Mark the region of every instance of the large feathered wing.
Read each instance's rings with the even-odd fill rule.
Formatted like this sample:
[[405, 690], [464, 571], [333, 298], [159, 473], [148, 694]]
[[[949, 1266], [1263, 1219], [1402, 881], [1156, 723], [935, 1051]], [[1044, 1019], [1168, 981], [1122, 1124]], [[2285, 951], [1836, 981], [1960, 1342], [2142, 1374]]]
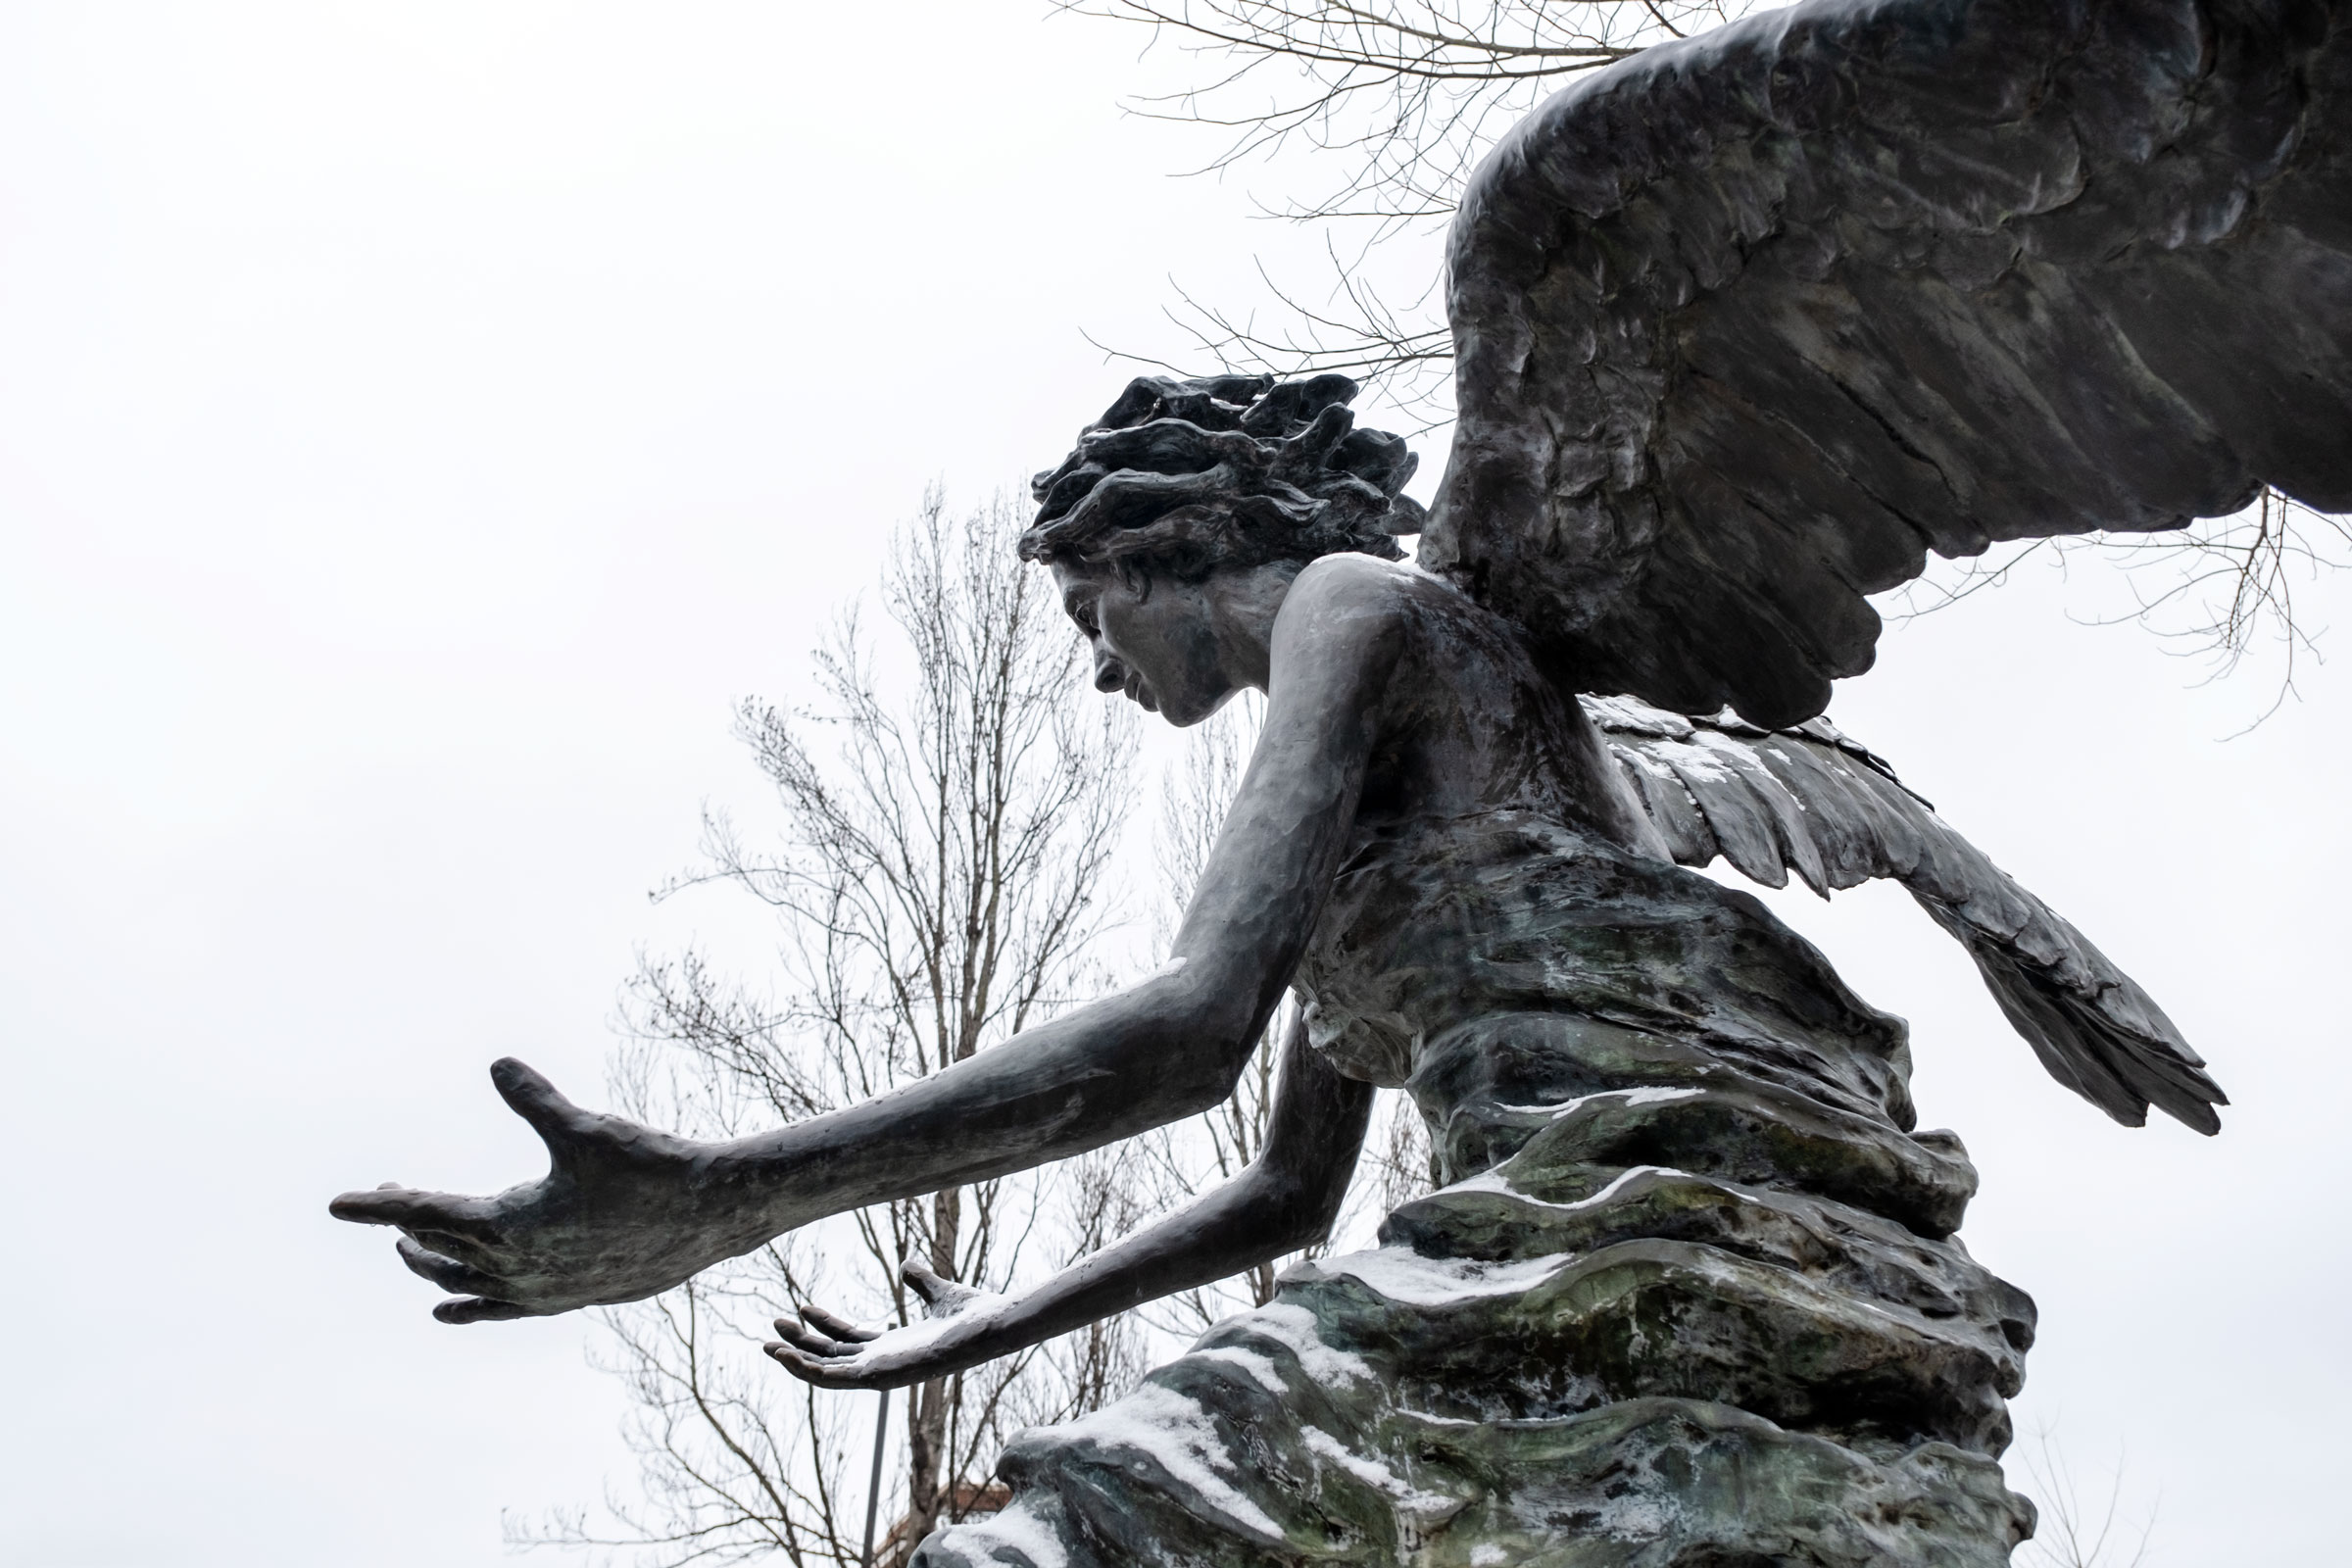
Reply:
[[2352, 0], [1817, 0], [1646, 53], [1568, 88], [1517, 125], [1473, 176], [1451, 230], [1449, 297], [1460, 421], [1420, 559], [1535, 632], [1580, 691], [1630, 693], [1678, 711], [1737, 710], [1781, 726], [1822, 711], [1834, 680], [1868, 668], [1880, 623], [1864, 597], [1916, 577], [1927, 555], [1973, 556], [1992, 542], [2110, 529], [2151, 531], [2240, 509], [2268, 482], [2324, 511], [2352, 510]]
[[1697, 867], [1721, 856], [1753, 881], [1784, 887], [1791, 868], [1820, 894], [1881, 877], [1897, 879], [1943, 928], [1966, 946], [2001, 1008], [2054, 1077], [2127, 1125], [2141, 1126], [2151, 1103], [2203, 1133], [2220, 1130], [2215, 1107], [2228, 1102], [2197, 1056], [2153, 1000], [2070, 924], [1946, 825], [1927, 803], [1903, 787], [1885, 762], [1818, 718], [1792, 729], [1770, 732], [1730, 716], [1692, 720], [1631, 700], [1587, 698], [1583, 701], [1679, 864]]

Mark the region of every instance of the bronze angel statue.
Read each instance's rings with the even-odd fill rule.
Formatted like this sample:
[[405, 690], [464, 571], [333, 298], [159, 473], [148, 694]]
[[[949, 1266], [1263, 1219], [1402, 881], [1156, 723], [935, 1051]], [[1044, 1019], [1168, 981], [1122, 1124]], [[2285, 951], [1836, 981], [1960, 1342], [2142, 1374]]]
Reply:
[[576, 1107], [517, 1061], [495, 1066], [496, 1087], [549, 1146], [549, 1174], [486, 1199], [389, 1188], [344, 1196], [335, 1213], [402, 1229], [401, 1253], [461, 1323], [642, 1298], [820, 1216], [1065, 1158], [1218, 1103], [1286, 993], [1297, 997], [1267, 1148], [1242, 1177], [1019, 1297], [987, 1296], [914, 1270], [929, 1319], [877, 1336], [813, 1306], [769, 1349], [793, 1374], [833, 1387], [891, 1387], [952, 1372], [1323, 1237], [1349, 1178], [1376, 1085], [1407, 1090], [1430, 1125], [1438, 1189], [1390, 1215], [1377, 1249], [1294, 1267], [1272, 1304], [1225, 1322], [1117, 1403], [1010, 1446], [1006, 1510], [933, 1535], [918, 1564], [1997, 1565], [2032, 1525], [1997, 1466], [2035, 1314], [1954, 1239], [1976, 1177], [1956, 1136], [1915, 1128], [1903, 1024], [1864, 1004], [1757, 900], [1691, 870], [1721, 857], [1752, 879], [1831, 890], [1892, 876], [1967, 948], [2009, 1018], [2059, 1081], [2130, 1126], [2154, 1107], [2209, 1133], [2224, 1096], [2150, 996], [1822, 717], [1834, 681], [1867, 669], [1879, 624], [1866, 597], [2000, 540], [2172, 527], [2244, 507], [2267, 484], [2325, 511], [2352, 510], [2352, 0], [1815, 0], [1646, 53], [1564, 90], [1512, 130], [1474, 175], [1451, 230], [1448, 284], [1460, 417], [1432, 508], [1408, 500], [1405, 443], [1353, 424], [1345, 377], [1138, 379], [1036, 486], [1041, 511], [1023, 539], [1093, 648], [1096, 684], [1186, 726], [1248, 687], [1267, 695], [1263, 733], [1164, 968], [932, 1077], [856, 1107], [727, 1144], [695, 1143]]

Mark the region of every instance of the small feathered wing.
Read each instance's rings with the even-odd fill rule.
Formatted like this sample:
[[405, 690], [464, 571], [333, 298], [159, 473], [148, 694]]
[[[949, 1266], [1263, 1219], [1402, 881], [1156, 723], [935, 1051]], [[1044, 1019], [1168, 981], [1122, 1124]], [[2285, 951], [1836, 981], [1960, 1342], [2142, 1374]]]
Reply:
[[1721, 855], [1751, 880], [1784, 887], [1791, 868], [1819, 894], [1883, 877], [1900, 881], [1936, 922], [1966, 947], [2004, 1012], [2053, 1076], [2126, 1125], [2141, 1126], [2151, 1103], [2202, 1133], [2220, 1130], [2215, 1107], [2229, 1102], [2156, 1002], [2071, 925], [1945, 824], [1929, 804], [1903, 787], [1884, 761], [1818, 717], [1790, 730], [1764, 730], [1731, 716], [1693, 720], [1627, 699], [1587, 698], [1583, 701], [1678, 863], [1700, 868]]
[[2352, 511], [2352, 0], [1811, 0], [1643, 53], [1558, 93], [1512, 129], [1471, 178], [1450, 230], [1448, 314], [1456, 352], [1457, 430], [1418, 559], [1530, 630], [1579, 691], [1628, 693], [1681, 712], [1723, 708], [1776, 727], [1824, 711], [1834, 680], [1868, 668], [1881, 623], [1865, 598], [1918, 576], [1929, 555], [1973, 556], [1994, 542], [2111, 530], [2155, 531], [2241, 509], [2267, 482], [2323, 511]]

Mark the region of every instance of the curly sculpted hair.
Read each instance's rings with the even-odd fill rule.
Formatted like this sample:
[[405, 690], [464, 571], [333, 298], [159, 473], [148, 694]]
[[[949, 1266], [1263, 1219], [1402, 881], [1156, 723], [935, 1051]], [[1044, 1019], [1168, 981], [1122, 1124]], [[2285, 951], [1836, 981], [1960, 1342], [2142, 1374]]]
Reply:
[[1018, 544], [1024, 560], [1166, 572], [1195, 581], [1221, 564], [1253, 565], [1349, 551], [1399, 560], [1396, 536], [1419, 532], [1426, 517], [1420, 505], [1399, 493], [1418, 466], [1401, 437], [1356, 427], [1348, 407], [1359, 386], [1342, 374], [1277, 382], [1272, 376], [1139, 377], [1081, 436], [1065, 462], [1032, 481], [1041, 512]]

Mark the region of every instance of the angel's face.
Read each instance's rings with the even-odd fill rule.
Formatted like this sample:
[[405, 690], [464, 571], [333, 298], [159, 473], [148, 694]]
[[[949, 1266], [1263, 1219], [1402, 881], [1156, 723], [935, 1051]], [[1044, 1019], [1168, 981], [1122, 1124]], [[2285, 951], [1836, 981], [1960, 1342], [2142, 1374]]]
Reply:
[[1094, 662], [1094, 685], [1104, 693], [1116, 692], [1182, 728], [1208, 718], [1245, 684], [1262, 689], [1273, 611], [1296, 568], [1270, 575], [1266, 568], [1220, 568], [1200, 582], [1057, 563], [1052, 567], [1064, 609], [1088, 640]]

